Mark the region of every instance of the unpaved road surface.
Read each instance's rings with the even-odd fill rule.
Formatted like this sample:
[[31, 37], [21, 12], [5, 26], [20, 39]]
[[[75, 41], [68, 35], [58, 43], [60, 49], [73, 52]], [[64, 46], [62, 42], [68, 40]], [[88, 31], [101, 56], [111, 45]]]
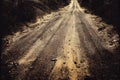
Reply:
[[[107, 55], [108, 53], [103, 47], [101, 43], [100, 39], [97, 34], [94, 30], [92, 25], [89, 24], [89, 23], [84, 16], [86, 14], [82, 12], [78, 3], [77, 0], [72, 0], [67, 10], [63, 11], [47, 22], [41, 25], [39, 25], [40, 27], [33, 30], [20, 38], [13, 43], [11, 45], [8, 49], [4, 54], [7, 55], [7, 61], [5, 62], [11, 62], [10, 64], [14, 65], [14, 69], [10, 69], [12, 70], [10, 72], [15, 80], [85, 80], [83, 79], [89, 80], [89, 76], [93, 76], [95, 78], [99, 78], [96, 80], [104, 80], [105, 74], [110, 72], [109, 71], [105, 73], [104, 74], [104, 69], [106, 72], [108, 68], [102, 68], [105, 67], [107, 63], [108, 65], [110, 62], [106, 60], [111, 58], [112, 57]], [[105, 58], [102, 56], [106, 56]]]

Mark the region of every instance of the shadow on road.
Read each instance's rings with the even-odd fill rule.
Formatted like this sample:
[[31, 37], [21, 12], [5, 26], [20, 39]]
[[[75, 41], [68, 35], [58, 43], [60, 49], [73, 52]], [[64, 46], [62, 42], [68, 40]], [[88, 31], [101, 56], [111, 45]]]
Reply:
[[94, 56], [98, 56], [96, 54], [91, 57], [94, 57], [94, 59], [92, 58], [93, 59], [90, 58], [88, 62], [89, 62], [89, 70], [92, 78], [85, 79], [88, 80], [119, 80], [120, 78], [119, 73], [120, 75], [120, 54], [118, 53], [114, 53], [114, 54], [104, 49], [104, 50], [101, 51], [105, 54], [102, 54], [101, 59], [99, 59], [96, 57]]

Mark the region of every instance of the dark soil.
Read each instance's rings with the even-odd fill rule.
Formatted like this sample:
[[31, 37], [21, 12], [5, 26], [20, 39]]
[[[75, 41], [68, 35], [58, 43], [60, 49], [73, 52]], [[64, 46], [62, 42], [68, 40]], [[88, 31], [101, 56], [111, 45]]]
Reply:
[[96, 15], [102, 17], [103, 21], [105, 21], [105, 22], [114, 26], [114, 29], [115, 27], [118, 32], [120, 35], [120, 0], [78, 0], [81, 6], [84, 7], [90, 11], [88, 12], [92, 12], [91, 13]]

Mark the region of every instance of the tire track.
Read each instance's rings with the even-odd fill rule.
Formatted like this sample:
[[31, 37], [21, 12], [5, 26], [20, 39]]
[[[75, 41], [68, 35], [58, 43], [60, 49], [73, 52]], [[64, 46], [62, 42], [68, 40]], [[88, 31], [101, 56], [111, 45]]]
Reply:
[[[65, 33], [65, 31], [67, 27], [65, 28], [63, 28], [66, 24], [63, 22], [62, 21], [58, 28], [53, 34], [49, 40], [47, 44], [43, 49], [43, 50], [39, 52], [39, 56], [35, 58], [37, 59], [32, 63], [33, 64], [28, 66], [30, 67], [31, 65], [34, 69], [31, 70], [31, 69], [27, 71], [25, 75], [27, 76], [22, 75], [24, 76], [22, 77], [25, 77], [25, 80], [27, 80], [35, 78], [34, 76], [33, 78], [33, 75], [37, 76], [37, 73], [39, 77], [37, 78], [41, 78], [39, 79], [44, 80], [45, 79], [46, 80], [45, 77], [46, 79], [45, 75], [46, 77], [49, 73], [54, 64], [51, 60], [53, 59], [51, 58], [55, 58], [56, 54], [56, 51], [59, 46], [55, 44], [59, 44], [60, 45], [64, 39], [64, 36], [65, 34], [62, 34], [61, 30], [62, 31]], [[58, 32], [61, 34], [57, 34], [62, 37], [60, 38], [55, 39], [54, 37], [54, 35], [55, 37]], [[43, 68], [42, 72], [40, 69]], [[42, 73], [45, 72], [44, 74], [41, 74], [41, 71]], [[67, 20], [69, 19], [65, 20], [65, 23]], [[16, 79], [20, 79], [20, 75], [19, 78]]]
[[[41, 37], [45, 32], [49, 30], [50, 27], [51, 29], [53, 24], [52, 23], [48, 23], [49, 25], [41, 27], [43, 28], [41, 29], [33, 32], [35, 32], [35, 33], [31, 35], [30, 33], [29, 35], [26, 39], [25, 37], [25, 40], [20, 40], [15, 43], [15, 45], [11, 45], [11, 48], [6, 52], [2, 54], [7, 54], [7, 61], [10, 61], [8, 60], [12, 61], [18, 59], [19, 59], [25, 54], [23, 53], [27, 53], [35, 43], [39, 37], [40, 39]], [[57, 21], [56, 19], [56, 22], [60, 20], [59, 18]]]

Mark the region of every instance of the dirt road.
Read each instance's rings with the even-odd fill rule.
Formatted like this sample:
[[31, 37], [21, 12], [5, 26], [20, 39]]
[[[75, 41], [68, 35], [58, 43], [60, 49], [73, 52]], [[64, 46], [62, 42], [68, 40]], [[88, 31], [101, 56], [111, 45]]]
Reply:
[[[57, 14], [54, 18], [51, 19], [47, 22], [45, 24], [39, 25], [40, 27], [33, 30], [14, 42], [4, 54], [8, 55], [7, 56], [7, 61], [5, 62], [13, 62], [9, 64], [15, 64], [13, 65], [17, 67], [13, 70], [10, 72], [15, 74], [14, 79], [17, 80], [83, 80], [87, 75], [87, 77], [92, 75], [91, 74], [98, 76], [100, 75], [95, 73], [99, 73], [102, 70], [104, 70], [100, 67], [103, 66], [104, 62], [103, 61], [103, 54], [106, 52], [102, 46], [100, 39], [97, 35], [93, 28], [93, 26], [89, 24], [89, 23], [84, 16], [86, 14], [82, 12], [78, 3], [77, 0], [72, 0], [70, 4], [68, 9]], [[96, 69], [95, 71], [100, 70], [97, 72], [91, 72], [90, 69]], [[94, 68], [97, 67], [99, 68]]]

